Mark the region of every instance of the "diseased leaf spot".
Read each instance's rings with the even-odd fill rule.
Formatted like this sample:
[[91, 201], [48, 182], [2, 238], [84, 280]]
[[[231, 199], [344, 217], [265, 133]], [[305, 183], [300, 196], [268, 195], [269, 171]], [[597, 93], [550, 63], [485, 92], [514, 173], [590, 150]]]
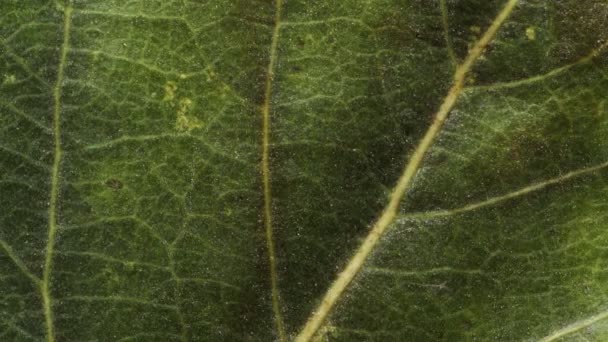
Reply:
[[179, 102], [179, 106], [178, 113], [177, 111], [178, 116], [185, 116], [192, 106], [192, 100], [188, 98], [181, 98]]
[[206, 81], [209, 82], [213, 81], [217, 76], [213, 69], [207, 68], [203, 71], [203, 73], [206, 77]]
[[105, 185], [115, 191], [122, 189], [124, 185], [123, 184], [120, 180], [113, 178], [109, 178], [111, 179], [106, 180]]
[[176, 129], [181, 132], [188, 132], [194, 129], [203, 127], [203, 123], [195, 117], [187, 115], [191, 109], [193, 105], [192, 99], [187, 98], [182, 98], [179, 102], [179, 108], [178, 106], [176, 125]]
[[[193, 106], [193, 101], [187, 97], [182, 97], [176, 102], [178, 87], [176, 81], [167, 81], [164, 86], [165, 95], [164, 96], [163, 101], [168, 103], [173, 108], [177, 108], [176, 114], [175, 129], [180, 132], [190, 132], [191, 130], [203, 127], [203, 123], [197, 118], [189, 114]], [[188, 75], [181, 74], [179, 79], [186, 79]]]
[[[570, 333], [594, 337], [603, 299], [606, 174], [579, 168], [603, 162], [607, 113], [605, 50], [587, 53], [606, 42], [606, 0], [520, 1], [497, 38], [474, 45], [500, 7], [514, 0], [366, 1], [325, 2], [277, 0], [273, 4], [285, 7], [284, 20], [270, 2], [174, 1], [74, 1], [61, 0], [50, 3], [4, 1], [0, 83], [0, 111], [4, 130], [0, 137], [0, 197], [3, 201], [0, 234], [0, 282], [4, 291], [0, 315], [14, 319], [3, 325], [2, 339], [81, 340], [153, 339], [183, 341], [203, 336], [208, 340], [280, 340], [284, 324], [290, 336], [317, 313], [325, 311], [313, 342], [340, 340], [517, 340]], [[330, 307], [314, 308], [342, 274]], [[370, 265], [395, 269], [395, 276], [373, 276], [366, 272]], [[354, 254], [369, 233], [373, 243], [360, 254]], [[56, 320], [58, 332], [44, 332], [43, 311], [51, 328]], [[39, 285], [43, 267], [50, 274], [42, 289]], [[483, 48], [495, 49], [483, 64]], [[467, 58], [468, 42], [477, 55]], [[458, 87], [450, 93], [454, 73]], [[70, 40], [72, 6], [74, 23]]]
[[15, 84], [17, 80], [15, 75], [11, 74], [10, 75], [6, 75], [4, 76], [3, 85], [10, 85]]
[[175, 95], [177, 90], [177, 84], [173, 81], [168, 81], [164, 86], [165, 95], [163, 99], [163, 101], [167, 102], [172, 101], [175, 99]]
[[528, 27], [525, 33], [528, 40], [534, 41], [536, 38], [536, 31], [534, 27]]

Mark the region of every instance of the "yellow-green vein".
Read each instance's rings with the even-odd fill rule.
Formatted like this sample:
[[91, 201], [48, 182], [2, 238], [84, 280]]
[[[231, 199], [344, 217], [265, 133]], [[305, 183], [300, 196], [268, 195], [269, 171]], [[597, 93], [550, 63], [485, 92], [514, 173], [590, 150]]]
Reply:
[[467, 58], [455, 69], [453, 84], [435, 116], [434, 120], [405, 166], [404, 170], [391, 194], [389, 202], [365, 239], [343, 270], [332, 284], [320, 303], [296, 338], [296, 342], [308, 342], [312, 339], [345, 291], [353, 279], [359, 272], [367, 259], [388, 227], [396, 218], [403, 197], [407, 191], [424, 158], [426, 153], [432, 145], [459, 96], [463, 90], [467, 75], [477, 60], [483, 53], [488, 44], [493, 40], [500, 27], [510, 15], [519, 0], [509, 0], [484, 34], [469, 51]]
[[596, 172], [608, 168], [608, 162], [605, 162], [598, 165], [569, 172], [560, 176], [533, 184], [500, 196], [493, 197], [486, 200], [475, 203], [469, 204], [459, 208], [447, 210], [441, 210], [401, 215], [400, 217], [405, 219], [410, 218], [418, 219], [421, 218], [428, 219], [426, 218], [446, 217], [480, 209], [485, 207], [490, 206], [543, 189], [550, 186], [562, 183], [574, 178]]
[[0, 249], [4, 250], [4, 253], [8, 256], [24, 275], [25, 275], [36, 285], [40, 285], [40, 279], [29, 270], [21, 258], [16, 254], [14, 252], [10, 246], [4, 241], [0, 239]]
[[560, 329], [541, 339], [539, 342], [549, 342], [556, 341], [564, 337], [578, 332], [598, 322], [603, 320], [608, 319], [608, 311], [604, 311], [588, 318], [573, 323], [561, 329]]
[[571, 63], [554, 69], [542, 74], [508, 82], [496, 83], [487, 85], [471, 86], [467, 87], [465, 91], [484, 90], [490, 90], [507, 89], [532, 84], [537, 82], [541, 82], [560, 75], [579, 65], [585, 64], [590, 62], [602, 54], [608, 47], [608, 42], [605, 42], [593, 50], [585, 56]]
[[46, 328], [46, 338], [47, 342], [55, 342], [55, 336], [50, 288], [53, 255], [58, 223], [58, 204], [60, 188], [60, 171], [62, 155], [61, 136], [62, 87], [67, 60], [70, 42], [70, 35], [72, 16], [72, 7], [68, 4], [64, 9], [63, 41], [60, 52], [60, 58], [57, 73], [57, 78], [53, 90], [53, 102], [54, 100], [53, 115], [54, 151], [54, 158], [51, 173], [51, 179], [50, 202], [48, 216], [48, 232], [43, 273], [43, 277], [40, 286], [43, 303]]
[[272, 213], [272, 200], [270, 166], [270, 145], [271, 125], [270, 114], [271, 116], [272, 88], [278, 53], [278, 47], [280, 35], [283, 5], [283, 0], [276, 0], [275, 7], [274, 27], [272, 33], [271, 44], [269, 54], [269, 61], [267, 69], [264, 94], [264, 99], [261, 110], [262, 114], [262, 161], [261, 166], [263, 193], [264, 201], [263, 207], [264, 224], [268, 254], [271, 286], [272, 308], [278, 337], [281, 342], [287, 341], [285, 329], [282, 317], [278, 286], [278, 279], [276, 267], [276, 254], [273, 234]]

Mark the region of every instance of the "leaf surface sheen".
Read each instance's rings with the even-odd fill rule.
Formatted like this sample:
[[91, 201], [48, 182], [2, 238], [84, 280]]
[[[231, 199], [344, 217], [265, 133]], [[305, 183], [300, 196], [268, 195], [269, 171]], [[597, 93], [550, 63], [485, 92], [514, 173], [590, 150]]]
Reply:
[[[298, 1], [76, 1], [8, 0], [0, 3], [0, 211], [0, 341], [291, 341], [302, 330], [387, 205], [392, 190], [452, 86], [455, 72], [509, 1], [446, 0]], [[399, 211], [318, 329], [315, 340], [340, 341], [601, 341], [607, 338], [606, 226], [608, 149], [606, 94], [608, 87], [608, 3], [602, 0], [570, 1], [521, 0], [471, 67], [446, 122], [430, 146], [400, 204]]]

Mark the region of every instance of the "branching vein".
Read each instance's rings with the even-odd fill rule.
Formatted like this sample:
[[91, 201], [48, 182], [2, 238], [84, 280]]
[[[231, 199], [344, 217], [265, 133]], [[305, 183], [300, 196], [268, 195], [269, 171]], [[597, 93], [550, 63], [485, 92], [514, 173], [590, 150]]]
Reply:
[[554, 69], [543, 74], [538, 75], [518, 80], [487, 85], [473, 86], [467, 87], [467, 90], [487, 90], [508, 89], [540, 82], [560, 75], [579, 65], [588, 63], [598, 56], [608, 48], [608, 42], [605, 42], [587, 55], [572, 63]]
[[573, 323], [563, 328], [558, 330], [543, 338], [538, 342], [550, 342], [555, 341], [565, 336], [570, 335], [590, 326], [600, 321], [608, 318], [608, 310], [600, 313], [583, 320]]
[[55, 337], [50, 286], [53, 255], [58, 223], [58, 206], [60, 183], [60, 170], [62, 154], [61, 139], [62, 86], [64, 78], [65, 69], [67, 65], [67, 57], [69, 49], [71, 24], [72, 18], [72, 8], [70, 4], [65, 6], [63, 16], [64, 16], [63, 39], [61, 50], [56, 82], [53, 88], [53, 102], [54, 100], [53, 115], [54, 151], [54, 157], [51, 174], [51, 189], [49, 210], [48, 217], [48, 233], [42, 282], [40, 286], [43, 303], [46, 328], [46, 338], [47, 342], [55, 342]]
[[499, 196], [487, 199], [487, 200], [467, 205], [459, 208], [448, 210], [440, 210], [431, 212], [407, 214], [400, 217], [402, 218], [424, 218], [445, 217], [471, 211], [490, 206], [543, 189], [549, 186], [561, 183], [577, 177], [596, 172], [603, 169], [608, 168], [608, 161], [595, 166], [569, 172], [561, 176], [533, 184], [512, 192]]
[[426, 153], [432, 145], [459, 96], [463, 90], [467, 75], [477, 60], [483, 53], [488, 44], [493, 40], [497, 32], [516, 6], [519, 0], [509, 0], [484, 34], [471, 49], [465, 60], [456, 69], [452, 86], [435, 116], [434, 121], [413, 153], [392, 193], [388, 204], [362, 244], [326, 293], [320, 304], [311, 316], [297, 337], [295, 342], [308, 342], [312, 339], [353, 279], [359, 272], [368, 257], [374, 249], [382, 235], [397, 216], [401, 201], [409, 187], [423, 160]]
[[21, 258], [16, 254], [14, 252], [10, 246], [2, 240], [0, 240], [0, 247], [4, 252], [13, 262], [19, 269], [19, 270], [31, 280], [32, 280], [35, 285], [39, 285], [40, 279], [30, 271]]

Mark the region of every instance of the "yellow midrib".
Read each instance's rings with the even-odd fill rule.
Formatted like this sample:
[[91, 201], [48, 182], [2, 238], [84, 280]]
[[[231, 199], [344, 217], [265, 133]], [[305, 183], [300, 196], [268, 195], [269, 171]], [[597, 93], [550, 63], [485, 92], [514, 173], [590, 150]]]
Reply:
[[295, 342], [307, 342], [311, 341], [346, 289], [362, 267], [368, 257], [374, 249], [382, 235], [397, 216], [399, 207], [402, 199], [409, 187], [427, 152], [432, 145], [463, 89], [467, 74], [488, 45], [494, 38], [498, 30], [511, 13], [519, 0], [509, 0], [505, 6], [484, 34], [471, 49], [462, 64], [457, 67], [454, 76], [453, 84], [435, 116], [436, 117], [410, 158], [390, 197], [389, 202], [365, 239], [347, 265], [330, 287], [324, 296], [320, 304], [312, 314], [296, 338]]
[[277, 58], [282, 16], [283, 0], [276, 0], [275, 7], [274, 27], [272, 32], [271, 45], [269, 53], [269, 63], [267, 69], [263, 104], [261, 109], [262, 115], [262, 159], [261, 168], [263, 189], [264, 205], [264, 224], [268, 255], [271, 286], [272, 308], [278, 337], [281, 342], [287, 341], [287, 337], [282, 316], [278, 287], [278, 278], [276, 268], [276, 256], [273, 232], [272, 217], [272, 199], [270, 169], [270, 146], [271, 124], [270, 120], [272, 95], [272, 88]]
[[63, 43], [62, 44], [56, 82], [53, 88], [53, 98], [54, 102], [53, 113], [54, 156], [51, 174], [51, 185], [50, 202], [48, 216], [48, 233], [45, 256], [45, 260], [42, 280], [40, 284], [40, 289], [43, 302], [46, 330], [46, 338], [47, 342], [55, 342], [55, 336], [52, 306], [52, 298], [50, 292], [50, 286], [53, 255], [58, 223], [58, 206], [60, 182], [60, 169], [62, 156], [61, 137], [61, 133], [62, 87], [70, 41], [70, 35], [72, 15], [72, 6], [67, 4], [64, 10]]

